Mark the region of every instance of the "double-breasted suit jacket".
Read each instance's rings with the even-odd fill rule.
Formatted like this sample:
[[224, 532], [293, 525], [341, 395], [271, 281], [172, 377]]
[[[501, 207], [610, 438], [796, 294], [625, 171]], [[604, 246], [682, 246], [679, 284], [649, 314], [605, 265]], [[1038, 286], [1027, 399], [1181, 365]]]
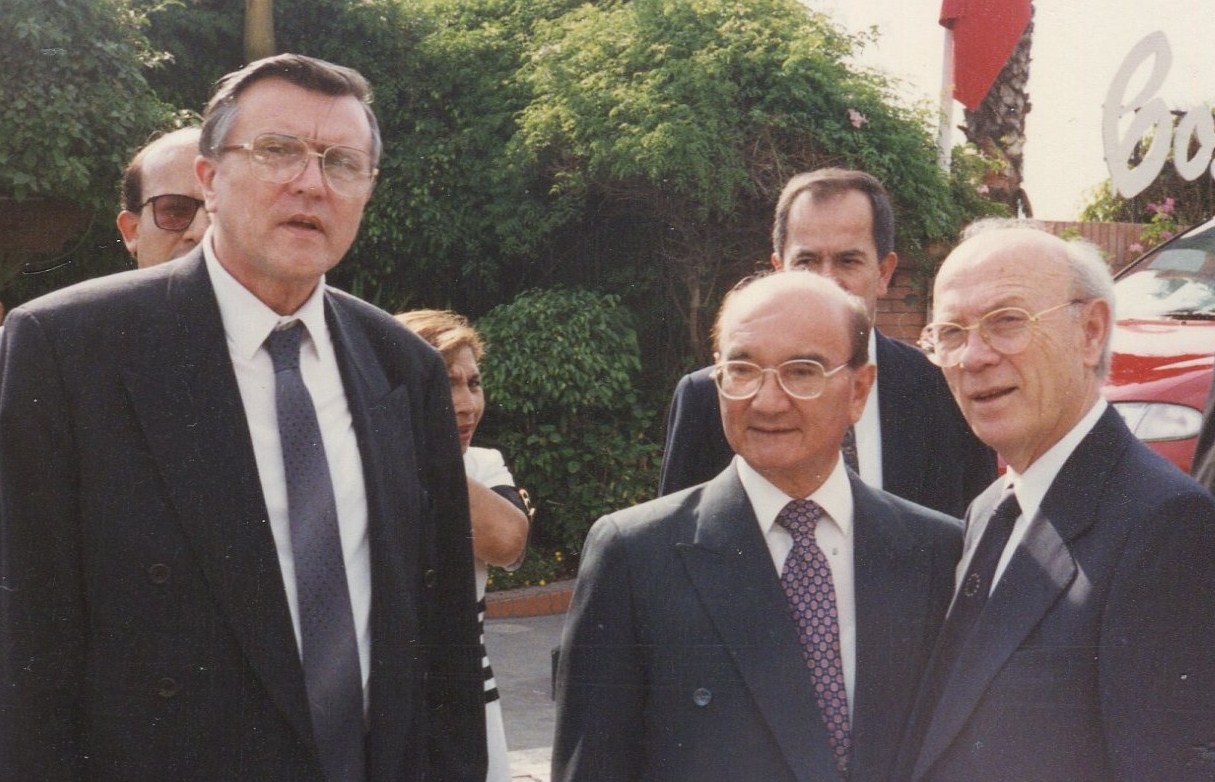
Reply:
[[[574, 600], [566, 620], [558, 677], [558, 721], [554, 751], [554, 781], [573, 782], [761, 780], [765, 782], [838, 780], [836, 765], [780, 579], [734, 465], [709, 483], [604, 517], [593, 526], [585, 547]], [[961, 548], [958, 521], [870, 488], [851, 475], [854, 504], [854, 567], [857, 626], [855, 704], [850, 708], [854, 751], [849, 771], [854, 782], [886, 779], [892, 765], [900, 731], [952, 590], [952, 572]]]
[[[961, 518], [969, 502], [996, 478], [995, 454], [975, 437], [959, 412], [941, 373], [918, 349], [876, 333], [878, 409], [882, 452], [882, 489], [913, 502]], [[706, 481], [722, 470], [734, 455], [722, 430], [718, 397], [710, 366], [684, 376], [678, 384], [668, 414], [667, 431], [659, 494], [667, 494]]]
[[[0, 706], [0, 778], [14, 780], [320, 780], [302, 670], [244, 411], [218, 309], [200, 250], [165, 266], [94, 280], [50, 295], [10, 313], [0, 354]], [[369, 780], [470, 780], [484, 775], [484, 732], [467, 498], [445, 367], [438, 355], [380, 310], [335, 290], [327, 290], [324, 303], [362, 459], [367, 494], [371, 587], [367, 746]]]
[[[1115, 410], [1108, 408], [1061, 469], [990, 597], [936, 704], [919, 703], [909, 736], [923, 739], [905, 748], [904, 775], [918, 782], [1179, 782], [1215, 779], [1215, 530], [1215, 501], [1199, 486], [1136, 440]], [[997, 484], [976, 501], [969, 516], [963, 567], [975, 548], [1002, 488]]]

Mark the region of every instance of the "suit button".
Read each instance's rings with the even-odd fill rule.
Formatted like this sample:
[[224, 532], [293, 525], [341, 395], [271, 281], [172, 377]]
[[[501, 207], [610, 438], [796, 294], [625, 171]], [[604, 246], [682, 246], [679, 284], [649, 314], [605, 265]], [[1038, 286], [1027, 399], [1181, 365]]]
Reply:
[[157, 695], [163, 698], [171, 698], [177, 695], [179, 691], [179, 686], [175, 679], [168, 677], [162, 677], [157, 681], [156, 688]]
[[162, 585], [168, 582], [171, 574], [171, 568], [167, 565], [163, 563], [157, 563], [150, 566], [146, 572], [151, 582], [158, 585]]
[[694, 704], [699, 707], [703, 707], [708, 706], [712, 699], [712, 694], [710, 690], [706, 688], [699, 688], [694, 691], [692, 698]]
[[427, 569], [424, 574], [424, 583], [427, 588], [434, 588], [438, 582], [438, 575], [436, 570], [432, 569]]

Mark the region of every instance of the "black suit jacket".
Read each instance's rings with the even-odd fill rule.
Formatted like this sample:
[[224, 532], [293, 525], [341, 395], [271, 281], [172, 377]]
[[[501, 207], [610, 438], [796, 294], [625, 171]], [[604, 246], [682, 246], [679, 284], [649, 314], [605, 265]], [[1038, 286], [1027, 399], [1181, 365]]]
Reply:
[[[588, 535], [573, 602], [566, 619], [558, 676], [558, 717], [553, 759], [554, 782], [704, 782], [746, 780], [804, 782], [839, 779], [809, 672], [776, 570], [736, 470], [730, 467], [709, 483], [601, 518]], [[961, 548], [958, 521], [868, 487], [852, 475], [857, 633], [855, 703], [851, 711], [854, 751], [850, 772], [852, 782], [884, 781], [892, 768], [899, 734], [952, 590], [953, 569]]]
[[[1063, 466], [989, 600], [937, 704], [919, 702], [909, 736], [923, 735], [922, 741], [904, 748], [903, 775], [919, 782], [1184, 782], [1215, 778], [1215, 499], [1134, 438], [1117, 412], [1109, 408]], [[975, 547], [1000, 492], [998, 483], [975, 502], [967, 525], [965, 561]], [[934, 659], [934, 667], [955, 662]]]
[[[199, 250], [156, 269], [110, 276], [49, 295], [10, 313], [0, 354], [0, 775], [5, 780], [322, 780], [311, 730], [302, 671], [249, 433], [217, 305]], [[324, 302], [362, 458], [367, 494], [372, 587], [368, 735], [369, 779], [375, 780], [484, 780], [484, 723], [466, 490], [445, 368], [438, 355], [382, 311], [332, 289]]]
[[[883, 490], [954, 517], [962, 517], [969, 502], [996, 478], [995, 454], [972, 434], [950, 393], [942, 375], [917, 349], [879, 334], [875, 337], [878, 368], [877, 386], [882, 447]], [[734, 455], [722, 430], [719, 404], [710, 366], [684, 376], [678, 384], [668, 414], [667, 434], [658, 494], [663, 495], [704, 482], [722, 470]]]

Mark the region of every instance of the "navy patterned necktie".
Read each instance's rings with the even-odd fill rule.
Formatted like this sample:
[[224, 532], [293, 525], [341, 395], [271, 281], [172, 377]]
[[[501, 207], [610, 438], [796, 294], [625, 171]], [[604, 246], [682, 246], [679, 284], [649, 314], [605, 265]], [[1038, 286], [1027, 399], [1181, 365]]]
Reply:
[[841, 452], [844, 459], [845, 463], [851, 470], [859, 475], [859, 462], [858, 449], [855, 431], [855, 425], [847, 427], [841, 445]]
[[358, 782], [366, 779], [364, 735], [363, 692], [358, 649], [340, 539], [333, 486], [313, 402], [300, 374], [299, 357], [302, 326], [299, 322], [270, 334], [265, 343], [275, 369], [277, 412], [287, 491], [289, 524], [298, 596], [302, 664], [314, 735], [327, 782]]
[[[927, 710], [926, 714], [931, 714], [944, 691], [966, 643], [990, 595], [995, 571], [1021, 510], [1015, 494], [1010, 486], [1005, 491], [992, 513], [956, 594], [953, 605], [939, 632], [930, 666], [921, 685], [919, 700]], [[929, 726], [926, 718], [918, 727], [921, 737]]]
[[1015, 523], [1021, 512], [1017, 498], [1010, 485], [1001, 497], [990, 517], [958, 589], [953, 605], [942, 629], [938, 645], [944, 653], [949, 653], [948, 661], [954, 660], [982, 611], [992, 590], [996, 569], [1011, 536]]
[[794, 542], [781, 574], [781, 582], [797, 627], [805, 661], [812, 673], [819, 707], [827, 728], [828, 742], [836, 756], [837, 767], [846, 776], [851, 748], [850, 721], [842, 664], [838, 611], [832, 574], [826, 557], [817, 544], [815, 534], [817, 523], [824, 513], [818, 504], [810, 500], [792, 500], [780, 512], [775, 521], [790, 532]]

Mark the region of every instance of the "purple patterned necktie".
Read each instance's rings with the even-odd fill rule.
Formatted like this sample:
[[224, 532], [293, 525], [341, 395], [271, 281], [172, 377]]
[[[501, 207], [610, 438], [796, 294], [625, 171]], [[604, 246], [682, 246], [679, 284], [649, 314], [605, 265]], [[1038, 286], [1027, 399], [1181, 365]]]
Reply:
[[828, 561], [816, 542], [815, 531], [818, 520], [823, 516], [822, 507], [810, 500], [792, 500], [780, 512], [775, 521], [790, 532], [794, 542], [783, 569], [781, 581], [797, 626], [805, 660], [813, 675], [818, 705], [827, 728], [828, 741], [835, 754], [838, 769], [846, 776], [851, 746], [850, 723], [842, 665], [838, 614], [832, 577]]

